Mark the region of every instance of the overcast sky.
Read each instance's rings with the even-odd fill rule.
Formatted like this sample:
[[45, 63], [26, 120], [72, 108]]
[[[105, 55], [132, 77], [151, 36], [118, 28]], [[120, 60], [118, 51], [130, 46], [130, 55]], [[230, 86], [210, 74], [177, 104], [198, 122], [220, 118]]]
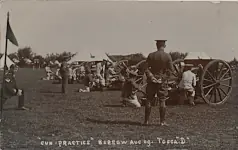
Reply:
[[[69, 1], [32, 1], [12, 1], [8, 0], [3, 3], [0, 10], [1, 30], [4, 34], [1, 35], [1, 52], [4, 52], [6, 17], [6, 12], [10, 11], [10, 22], [13, 30], [18, 40], [20, 47], [28, 46], [32, 47], [33, 51], [38, 53], [44, 55], [50, 52], [61, 52], [66, 51], [77, 52], [88, 51], [100, 53], [107, 52], [111, 54], [125, 54], [139, 52], [146, 54], [155, 50], [155, 39], [168, 40], [166, 51], [182, 51], [180, 52], [201, 51], [205, 52], [211, 57], [229, 60], [238, 56], [238, 2], [222, 2], [219, 4], [213, 4], [209, 2], [121, 2]], [[9, 43], [9, 53], [18, 50], [15, 46]]]

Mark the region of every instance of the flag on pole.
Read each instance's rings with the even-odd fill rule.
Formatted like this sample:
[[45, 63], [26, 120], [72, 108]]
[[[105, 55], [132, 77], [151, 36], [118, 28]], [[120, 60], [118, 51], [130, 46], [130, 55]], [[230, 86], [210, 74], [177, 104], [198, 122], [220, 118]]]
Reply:
[[7, 51], [8, 44], [8, 40], [13, 44], [16, 46], [18, 46], [18, 43], [16, 38], [11, 28], [9, 21], [9, 11], [7, 14], [7, 21], [6, 36], [5, 50], [4, 57], [4, 65], [3, 76], [3, 80], [1, 90], [0, 109], [1, 113], [0, 120], [2, 120], [3, 114], [3, 96], [4, 98], [3, 94], [4, 94], [3, 90], [5, 86], [5, 79], [6, 67]]
[[93, 56], [90, 52], [90, 57], [93, 58], [95, 58], [95, 56]]
[[18, 46], [18, 42], [14, 34], [10, 25], [9, 18], [7, 20], [7, 26], [6, 37], [10, 42], [16, 46]]

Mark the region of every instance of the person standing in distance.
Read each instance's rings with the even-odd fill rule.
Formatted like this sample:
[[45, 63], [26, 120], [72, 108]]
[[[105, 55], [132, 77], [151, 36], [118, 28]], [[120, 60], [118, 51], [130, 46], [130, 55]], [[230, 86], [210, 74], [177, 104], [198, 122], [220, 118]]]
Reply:
[[61, 82], [62, 86], [62, 88], [61, 92], [63, 93], [67, 93], [67, 90], [66, 92], [68, 81], [69, 71], [67, 67], [67, 63], [65, 62], [64, 61], [61, 65], [60, 69], [60, 73], [62, 78]]
[[156, 93], [159, 99], [160, 113], [160, 123], [162, 126], [167, 125], [165, 126], [169, 125], [165, 122], [166, 106], [165, 102], [168, 97], [168, 89], [166, 83], [166, 77], [170, 76], [170, 74], [173, 70], [172, 59], [169, 53], [163, 52], [166, 46], [165, 42], [168, 40], [156, 40], [157, 51], [149, 54], [146, 61], [147, 67], [146, 72], [147, 80], [148, 86], [147, 84], [146, 90], [147, 98], [145, 108], [145, 117], [144, 124], [147, 125], [149, 124], [149, 119], [151, 111], [151, 104], [155, 96]]

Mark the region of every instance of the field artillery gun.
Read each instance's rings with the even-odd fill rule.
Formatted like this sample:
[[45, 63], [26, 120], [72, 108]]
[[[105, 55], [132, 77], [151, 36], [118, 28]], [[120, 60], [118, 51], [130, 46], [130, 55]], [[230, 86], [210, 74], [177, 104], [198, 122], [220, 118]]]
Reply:
[[124, 80], [125, 82], [125, 76], [126, 70], [128, 67], [128, 60], [120, 60], [120, 61], [112, 63], [111, 65], [113, 69], [112, 74], [110, 72], [108, 75], [108, 79], [106, 83], [106, 87], [109, 89], [114, 90], [121, 90], [121, 89], [123, 85]]
[[192, 53], [188, 53], [187, 57], [185, 57], [185, 59], [174, 60], [173, 65], [175, 70], [174, 74], [177, 78], [177, 84], [178, 84], [182, 77], [183, 69], [184, 64], [193, 64], [192, 73], [193, 71], [196, 75], [197, 79], [196, 94], [196, 98], [201, 97], [205, 102], [211, 106], [215, 106], [224, 104], [229, 98], [231, 94], [232, 90], [232, 86], [233, 76], [232, 70], [230, 66], [226, 61], [218, 59], [213, 59], [202, 52], [190, 52]]
[[[202, 52], [190, 52], [184, 59], [180, 59], [173, 61], [174, 71], [172, 77], [168, 80], [168, 84], [170, 88], [169, 97], [172, 99], [179, 96], [177, 94], [179, 82], [181, 81], [185, 63], [186, 64], [193, 64], [192, 72], [196, 74], [197, 79], [196, 92], [195, 98], [202, 98], [208, 105], [212, 106], [216, 106], [224, 104], [229, 98], [231, 94], [232, 90], [233, 73], [229, 63], [223, 60], [217, 59], [213, 59]], [[143, 86], [143, 91], [139, 92], [145, 95], [145, 91], [146, 77], [144, 74], [145, 68], [144, 69], [145, 60], [141, 61], [136, 66], [142, 70], [141, 76], [138, 77], [142, 79], [138, 81], [139, 86]]]

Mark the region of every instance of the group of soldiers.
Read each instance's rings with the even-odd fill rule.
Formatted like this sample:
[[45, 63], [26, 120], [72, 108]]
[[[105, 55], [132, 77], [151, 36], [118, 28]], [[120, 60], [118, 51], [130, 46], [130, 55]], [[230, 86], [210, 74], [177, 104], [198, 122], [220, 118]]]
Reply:
[[[93, 64], [91, 63], [85, 63], [79, 68], [83, 67], [83, 69], [79, 72], [83, 74], [83, 78], [79, 77], [77, 78], [81, 78], [85, 86], [85, 89], [79, 89], [79, 92], [89, 92], [93, 90], [103, 90], [105, 86], [107, 86], [110, 82], [112, 80], [113, 76], [117, 74], [114, 70], [112, 64], [105, 60], [104, 60], [101, 62], [97, 61], [94, 68], [92, 68]], [[67, 83], [73, 83], [71, 82], [67, 82], [70, 81], [75, 80], [76, 76], [80, 76], [75, 74], [77, 73], [71, 69], [73, 68], [68, 67], [69, 65], [65, 62], [63, 62], [59, 70], [59, 73], [61, 77], [62, 89], [62, 93], [65, 93], [66, 91]]]
[[29, 109], [24, 106], [24, 90], [18, 88], [16, 81], [15, 74], [17, 72], [18, 68], [19, 67], [14, 64], [12, 64], [9, 69], [6, 70], [6, 73], [3, 79], [3, 82], [1, 88], [1, 99], [2, 101], [0, 105], [1, 107], [2, 108], [6, 101], [12, 97], [14, 96], [18, 96], [18, 109], [21, 110], [27, 110]]
[[[166, 79], [173, 71], [173, 66], [171, 56], [167, 53], [164, 50], [166, 46], [165, 44], [166, 40], [156, 40], [157, 50], [157, 51], [149, 54], [146, 61], [146, 68], [147, 68], [145, 72], [147, 78], [146, 95], [145, 108], [145, 112], [144, 125], [148, 125], [149, 123], [149, 118], [151, 113], [152, 105], [155, 96], [157, 95], [157, 96], [159, 100], [160, 124], [163, 125], [168, 125], [165, 121], [166, 107], [166, 103], [165, 103], [168, 98], [168, 87], [166, 84]], [[140, 107], [140, 103], [138, 101], [136, 94], [137, 91], [142, 89], [135, 82], [137, 74], [135, 71], [129, 71], [129, 79], [127, 79], [124, 85], [122, 92], [122, 96], [123, 98], [122, 102], [125, 106], [125, 102], [130, 102], [128, 103], [132, 104], [137, 107]]]
[[[167, 81], [173, 76], [174, 70], [172, 59], [170, 55], [164, 51], [166, 44], [166, 40], [156, 40], [157, 51], [150, 53], [147, 58], [146, 63], [146, 70], [145, 72], [147, 80], [146, 87], [145, 113], [144, 125], [148, 125], [152, 107], [152, 103], [154, 103], [155, 97], [156, 95], [159, 101], [160, 123], [163, 126], [169, 126], [165, 121], [166, 111], [166, 102], [169, 98], [169, 91], [170, 89]], [[185, 64], [184, 69], [181, 80], [178, 86], [179, 95], [179, 99], [184, 99], [188, 98], [190, 105], [195, 106], [194, 101], [196, 81], [196, 76], [191, 70], [193, 66], [192, 64]], [[137, 99], [136, 92], [142, 90], [136, 83], [136, 79], [137, 73], [134, 71], [128, 71], [130, 77], [126, 81], [123, 88], [122, 93], [122, 98], [123, 98], [122, 102], [124, 106], [127, 102], [132, 105], [136, 107], [140, 107], [141, 106]]]
[[[168, 86], [166, 80], [171, 74], [174, 70], [171, 57], [168, 53], [167, 54], [164, 50], [166, 46], [166, 40], [156, 40], [157, 51], [149, 54], [146, 61], [147, 68], [145, 72], [147, 78], [146, 95], [145, 108], [145, 112], [144, 125], [148, 125], [152, 107], [152, 103], [156, 94], [159, 100], [160, 123], [163, 127], [169, 125], [165, 122], [166, 110], [166, 101], [168, 98]], [[132, 69], [132, 70], [125, 69], [126, 67], [120, 71], [122, 75], [128, 74], [128, 77], [123, 84], [122, 95], [123, 99], [122, 103], [124, 104], [128, 100], [133, 104], [138, 107], [140, 107], [140, 102], [139, 104], [135, 93], [139, 90], [142, 90], [136, 84], [137, 71]], [[9, 98], [13, 96], [19, 96], [19, 104], [18, 108], [24, 110], [28, 109], [24, 107], [24, 91], [17, 88], [15, 78], [16, 66], [12, 65], [6, 75], [4, 82], [5, 87], [3, 87], [4, 97], [4, 102]], [[179, 86], [186, 92], [190, 92], [190, 104], [194, 104], [193, 100], [194, 92], [193, 88], [197, 82], [194, 81], [195, 75], [191, 71], [191, 66], [187, 66], [187, 71], [184, 72], [182, 81], [181, 81]], [[68, 72], [67, 63], [63, 62], [60, 67], [59, 71], [61, 75], [62, 79], [62, 93], [66, 93], [66, 90], [68, 82]], [[103, 78], [101, 70], [103, 70], [103, 66], [105, 66], [106, 61], [102, 61], [104, 62], [96, 65], [96, 75], [99, 79], [103, 86]], [[89, 84], [92, 80], [92, 75], [90, 67], [85, 66], [86, 77], [86, 81], [85, 85], [88, 89]]]

